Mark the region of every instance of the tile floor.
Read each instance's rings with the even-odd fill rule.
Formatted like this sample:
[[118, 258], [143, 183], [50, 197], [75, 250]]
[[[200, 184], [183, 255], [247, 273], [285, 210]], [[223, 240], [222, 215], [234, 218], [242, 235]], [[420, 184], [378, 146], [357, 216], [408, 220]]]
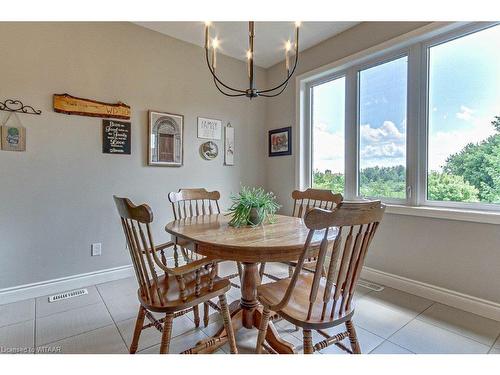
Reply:
[[[135, 279], [129, 278], [88, 287], [88, 295], [49, 304], [46, 296], [0, 306], [0, 353], [18, 352], [31, 353], [127, 353], [133, 330], [138, 309]], [[488, 319], [410, 294], [386, 287], [383, 291], [377, 292], [358, 286], [354, 320], [363, 353], [380, 354], [443, 353], [481, 353], [500, 354], [500, 322]], [[222, 324], [218, 314], [213, 313], [208, 327], [194, 328], [192, 312], [174, 320], [171, 352], [177, 353], [193, 346], [196, 342], [213, 334]], [[138, 353], [158, 353], [161, 337], [159, 332], [152, 328], [142, 332]], [[302, 332], [295, 331], [295, 327], [283, 320], [275, 324], [282, 337], [293, 344], [300, 352], [302, 345]], [[257, 330], [240, 330], [236, 336], [240, 353], [254, 353]], [[268, 265], [268, 271], [286, 276], [287, 268], [276, 264]], [[233, 264], [225, 263], [221, 268], [221, 274], [235, 273]], [[335, 345], [321, 351], [322, 355], [342, 353]], [[228, 296], [229, 303], [239, 298], [239, 289], [232, 288]], [[312, 337], [316, 342], [322, 338], [316, 332]], [[220, 349], [218, 353], [230, 352], [226, 346]], [[330, 332], [337, 332], [341, 328], [333, 328]]]

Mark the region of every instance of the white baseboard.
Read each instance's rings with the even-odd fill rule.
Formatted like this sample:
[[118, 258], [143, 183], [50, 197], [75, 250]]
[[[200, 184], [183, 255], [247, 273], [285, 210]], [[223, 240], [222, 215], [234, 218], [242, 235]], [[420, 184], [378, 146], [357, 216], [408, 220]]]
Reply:
[[444, 304], [464, 310], [484, 317], [500, 321], [500, 303], [486, 300], [458, 292], [404, 277], [377, 270], [369, 267], [363, 267], [361, 277], [370, 281], [378, 283]]
[[6, 304], [30, 298], [34, 298], [60, 292], [115, 280], [132, 276], [135, 274], [131, 265], [127, 265], [93, 272], [56, 279], [49, 280], [31, 284], [27, 284], [9, 288], [0, 289], [0, 304]]

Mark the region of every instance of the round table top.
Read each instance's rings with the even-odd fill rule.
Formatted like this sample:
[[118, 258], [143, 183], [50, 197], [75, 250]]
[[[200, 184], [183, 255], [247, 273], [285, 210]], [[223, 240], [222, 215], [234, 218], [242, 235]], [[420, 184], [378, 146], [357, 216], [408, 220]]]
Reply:
[[[165, 230], [172, 235], [196, 243], [196, 251], [202, 255], [220, 259], [247, 262], [289, 261], [298, 260], [303, 250], [309, 230], [304, 224], [302, 219], [288, 216], [276, 215], [274, 223], [266, 223], [260, 226], [235, 228], [228, 225], [230, 217], [223, 214], [216, 214], [212, 215], [205, 215], [172, 221], [166, 225]], [[311, 244], [311, 251], [318, 247], [323, 235], [323, 231], [316, 231]], [[333, 239], [337, 231], [330, 231]]]

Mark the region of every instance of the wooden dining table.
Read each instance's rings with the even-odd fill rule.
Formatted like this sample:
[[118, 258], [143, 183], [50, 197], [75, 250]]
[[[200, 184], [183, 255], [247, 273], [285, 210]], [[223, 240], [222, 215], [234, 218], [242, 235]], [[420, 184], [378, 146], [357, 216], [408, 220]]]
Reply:
[[[224, 214], [198, 216], [172, 221], [166, 225], [165, 230], [173, 236], [188, 241], [193, 245], [192, 250], [201, 255], [225, 261], [236, 261], [242, 263], [241, 286], [241, 300], [233, 302], [230, 306], [232, 324], [235, 331], [244, 328], [248, 329], [259, 328], [262, 315], [262, 309], [257, 300], [257, 289], [261, 282], [261, 277], [259, 273], [259, 264], [267, 262], [277, 262], [296, 261], [302, 252], [309, 231], [301, 218], [277, 215], [272, 223], [266, 223], [254, 227], [250, 226], [237, 228], [229, 226], [230, 217]], [[294, 346], [281, 338], [271, 320], [266, 333], [266, 340], [271, 349], [278, 353], [294, 353]], [[197, 346], [204, 343], [206, 348], [203, 352], [208, 353], [216, 350], [227, 342], [226, 331], [222, 327], [213, 337], [202, 341]], [[316, 255], [322, 236], [321, 232], [317, 232], [312, 240], [308, 256], [312, 257]]]

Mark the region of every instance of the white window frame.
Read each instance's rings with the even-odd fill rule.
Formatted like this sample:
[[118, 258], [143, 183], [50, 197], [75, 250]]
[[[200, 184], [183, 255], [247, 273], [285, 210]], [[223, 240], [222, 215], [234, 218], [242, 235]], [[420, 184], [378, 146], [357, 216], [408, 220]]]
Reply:
[[498, 22], [435, 22], [373, 47], [296, 77], [296, 135], [296, 188], [304, 189], [312, 185], [312, 145], [311, 110], [312, 101], [310, 95], [312, 86], [344, 76], [346, 77], [345, 114], [345, 199], [351, 200], [360, 198], [358, 194], [359, 148], [359, 127], [358, 123], [359, 109], [358, 103], [359, 71], [407, 55], [408, 59], [406, 146], [407, 150], [407, 199], [399, 199], [378, 198], [389, 204], [388, 212], [408, 215], [425, 216], [500, 224], [500, 205], [481, 203], [444, 202], [427, 200], [427, 159], [428, 145], [427, 138], [428, 118], [427, 114], [428, 98], [428, 48], [498, 24]]

